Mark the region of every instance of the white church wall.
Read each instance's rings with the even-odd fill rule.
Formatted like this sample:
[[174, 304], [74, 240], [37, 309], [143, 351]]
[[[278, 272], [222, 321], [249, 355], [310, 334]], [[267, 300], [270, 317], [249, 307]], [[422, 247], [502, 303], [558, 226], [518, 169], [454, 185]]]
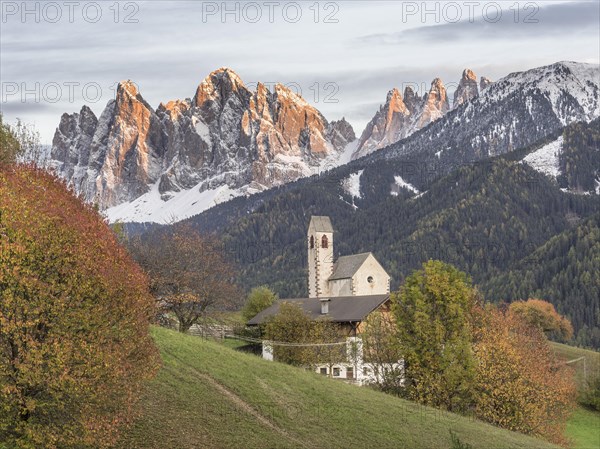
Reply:
[[354, 295], [360, 296], [367, 295], [372, 295], [385, 294], [389, 293], [390, 277], [377, 261], [373, 255], [370, 255], [357, 271], [353, 277], [354, 291]]
[[345, 296], [352, 296], [352, 283], [351, 279], [341, 279], [329, 281], [329, 285], [330, 295], [334, 297]]

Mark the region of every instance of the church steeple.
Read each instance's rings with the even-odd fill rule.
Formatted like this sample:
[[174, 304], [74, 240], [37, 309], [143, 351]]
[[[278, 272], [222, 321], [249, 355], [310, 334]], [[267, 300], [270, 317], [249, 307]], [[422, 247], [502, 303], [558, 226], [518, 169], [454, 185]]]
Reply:
[[307, 237], [308, 259], [309, 297], [326, 297], [330, 295], [328, 280], [333, 271], [333, 228], [329, 217], [325, 216], [312, 216], [308, 229]]

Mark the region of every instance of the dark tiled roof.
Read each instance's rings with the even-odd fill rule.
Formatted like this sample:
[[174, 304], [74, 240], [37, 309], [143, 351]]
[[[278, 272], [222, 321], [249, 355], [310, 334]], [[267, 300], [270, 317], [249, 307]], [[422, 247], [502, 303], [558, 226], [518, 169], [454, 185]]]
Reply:
[[320, 317], [327, 317], [335, 322], [358, 322], [364, 320], [367, 315], [386, 302], [390, 297], [389, 293], [384, 295], [353, 296], [343, 297], [331, 297], [329, 305], [329, 313], [325, 315], [321, 315], [321, 304], [319, 298], [306, 298], [284, 299], [276, 301], [272, 306], [262, 311], [249, 321], [247, 325], [255, 325], [262, 324], [268, 318], [274, 315], [278, 312], [281, 303], [285, 302], [289, 302], [297, 304], [313, 319]]
[[364, 253], [360, 254], [339, 257], [335, 263], [333, 268], [333, 272], [329, 279], [330, 280], [342, 279], [351, 278], [365, 261], [371, 253]]
[[333, 228], [329, 216], [312, 216], [311, 221], [308, 228], [314, 227], [317, 232], [321, 232], [334, 233]]

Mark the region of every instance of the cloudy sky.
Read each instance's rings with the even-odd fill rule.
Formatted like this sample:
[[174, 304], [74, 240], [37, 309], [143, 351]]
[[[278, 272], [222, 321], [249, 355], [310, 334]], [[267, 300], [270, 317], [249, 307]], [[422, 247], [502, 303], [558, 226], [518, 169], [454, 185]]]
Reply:
[[1, 109], [6, 121], [12, 123], [18, 118], [37, 127], [44, 142], [50, 143], [62, 112], [76, 112], [86, 103], [99, 115], [113, 95], [116, 81], [130, 79], [136, 82], [144, 98], [155, 107], [168, 100], [192, 97], [198, 84], [214, 69], [225, 66], [234, 69], [249, 87], [260, 81], [270, 86], [279, 81], [300, 93], [330, 120], [346, 117], [359, 134], [392, 88], [412, 85], [424, 94], [434, 77], [441, 77], [451, 93], [465, 67], [471, 68], [476, 74], [496, 80], [512, 72], [565, 60], [599, 64], [599, 2], [565, 1], [456, 1], [431, 2], [389, 1], [310, 1], [306, 2], [264, 1], [249, 2], [155, 1], [110, 1], [40, 2], [1, 1], [0, 55]]

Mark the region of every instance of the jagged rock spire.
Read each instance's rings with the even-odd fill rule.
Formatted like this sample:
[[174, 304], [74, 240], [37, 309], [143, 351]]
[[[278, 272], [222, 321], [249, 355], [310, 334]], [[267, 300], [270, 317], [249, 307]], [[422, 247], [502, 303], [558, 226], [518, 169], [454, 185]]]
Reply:
[[479, 92], [477, 82], [477, 78], [474, 72], [468, 68], [463, 71], [462, 77], [456, 90], [454, 94], [453, 109], [465, 103], [478, 96]]

